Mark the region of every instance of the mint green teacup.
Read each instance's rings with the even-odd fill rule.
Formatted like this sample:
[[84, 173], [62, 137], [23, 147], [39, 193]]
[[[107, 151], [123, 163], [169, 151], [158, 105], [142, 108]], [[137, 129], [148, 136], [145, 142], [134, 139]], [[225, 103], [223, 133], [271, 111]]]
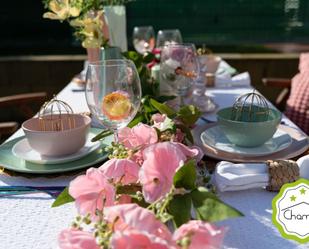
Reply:
[[263, 145], [267, 141], [273, 136], [277, 129], [280, 123], [281, 119], [281, 112], [274, 109], [269, 109], [269, 115], [265, 119], [261, 120], [258, 119], [249, 121], [236, 121], [232, 119], [232, 115], [233, 107], [230, 107], [219, 110], [217, 114], [218, 123], [223, 132], [230, 142], [238, 146], [245, 147], [255, 147]]

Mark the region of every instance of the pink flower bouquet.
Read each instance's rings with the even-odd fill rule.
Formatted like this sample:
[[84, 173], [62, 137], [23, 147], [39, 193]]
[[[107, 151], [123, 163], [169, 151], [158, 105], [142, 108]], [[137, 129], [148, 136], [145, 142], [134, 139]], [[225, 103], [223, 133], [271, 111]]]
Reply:
[[[171, 115], [155, 113], [148, 124], [139, 123], [131, 128], [127, 127], [119, 131], [119, 143], [113, 143], [108, 149], [110, 159], [98, 168], [89, 168], [84, 175], [79, 176], [71, 182], [68, 188], [58, 197], [53, 206], [58, 206], [66, 202], [74, 201], [80, 215], [76, 219], [71, 228], [63, 230], [59, 237], [59, 247], [63, 249], [84, 248], [106, 248], [119, 249], [123, 248], [134, 249], [144, 248], [163, 249], [185, 249], [216, 248], [220, 247], [226, 229], [217, 227], [209, 223], [228, 218], [240, 216], [239, 212], [220, 201], [218, 197], [211, 191], [199, 184], [197, 173], [200, 167], [198, 163], [203, 155], [199, 148], [185, 144], [188, 134], [184, 133], [184, 124], [181, 120], [181, 115], [185, 115], [187, 120], [191, 118], [187, 111], [181, 110], [182, 114], [168, 113]], [[186, 124], [193, 124], [189, 120]]]

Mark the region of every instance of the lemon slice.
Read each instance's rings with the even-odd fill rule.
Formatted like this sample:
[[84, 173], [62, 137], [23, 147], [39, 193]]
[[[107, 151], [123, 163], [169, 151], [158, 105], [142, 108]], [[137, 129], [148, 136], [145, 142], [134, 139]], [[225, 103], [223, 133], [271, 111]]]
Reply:
[[102, 103], [102, 109], [104, 114], [111, 120], [119, 120], [127, 118], [129, 116], [131, 108], [131, 103], [127, 94], [119, 92], [112, 92], [104, 97]]

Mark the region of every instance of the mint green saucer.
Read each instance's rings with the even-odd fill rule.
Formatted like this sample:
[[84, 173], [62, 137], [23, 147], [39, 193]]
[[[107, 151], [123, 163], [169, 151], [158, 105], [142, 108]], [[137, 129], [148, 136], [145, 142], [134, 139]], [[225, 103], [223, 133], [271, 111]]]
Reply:
[[[56, 164], [37, 164], [25, 161], [25, 160], [15, 156], [12, 152], [12, 149], [15, 144], [25, 138], [25, 136], [22, 136], [5, 143], [0, 146], [0, 166], [13, 171], [25, 173], [38, 174], [48, 174], [65, 172], [85, 168], [103, 161], [103, 160], [107, 159], [107, 154], [103, 150], [104, 146], [110, 145], [113, 140], [113, 135], [105, 138], [102, 142], [102, 146], [98, 149], [83, 157], [77, 160], [69, 162]], [[100, 131], [99, 129], [91, 128], [91, 133], [99, 133]]]

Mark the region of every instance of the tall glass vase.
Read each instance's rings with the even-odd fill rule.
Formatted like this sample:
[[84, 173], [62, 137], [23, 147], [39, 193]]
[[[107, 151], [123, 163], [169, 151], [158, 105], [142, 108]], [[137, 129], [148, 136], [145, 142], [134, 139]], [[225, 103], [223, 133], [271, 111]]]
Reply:
[[99, 47], [97, 48], [87, 48], [87, 59], [89, 63], [91, 63], [96, 62], [100, 60], [100, 49]]
[[127, 51], [127, 47], [126, 18], [126, 10], [125, 6], [121, 5], [118, 5], [114, 6], [105, 6], [104, 9], [105, 23], [107, 23], [107, 25], [109, 33], [109, 43], [111, 46], [115, 46], [120, 48], [122, 52]]

